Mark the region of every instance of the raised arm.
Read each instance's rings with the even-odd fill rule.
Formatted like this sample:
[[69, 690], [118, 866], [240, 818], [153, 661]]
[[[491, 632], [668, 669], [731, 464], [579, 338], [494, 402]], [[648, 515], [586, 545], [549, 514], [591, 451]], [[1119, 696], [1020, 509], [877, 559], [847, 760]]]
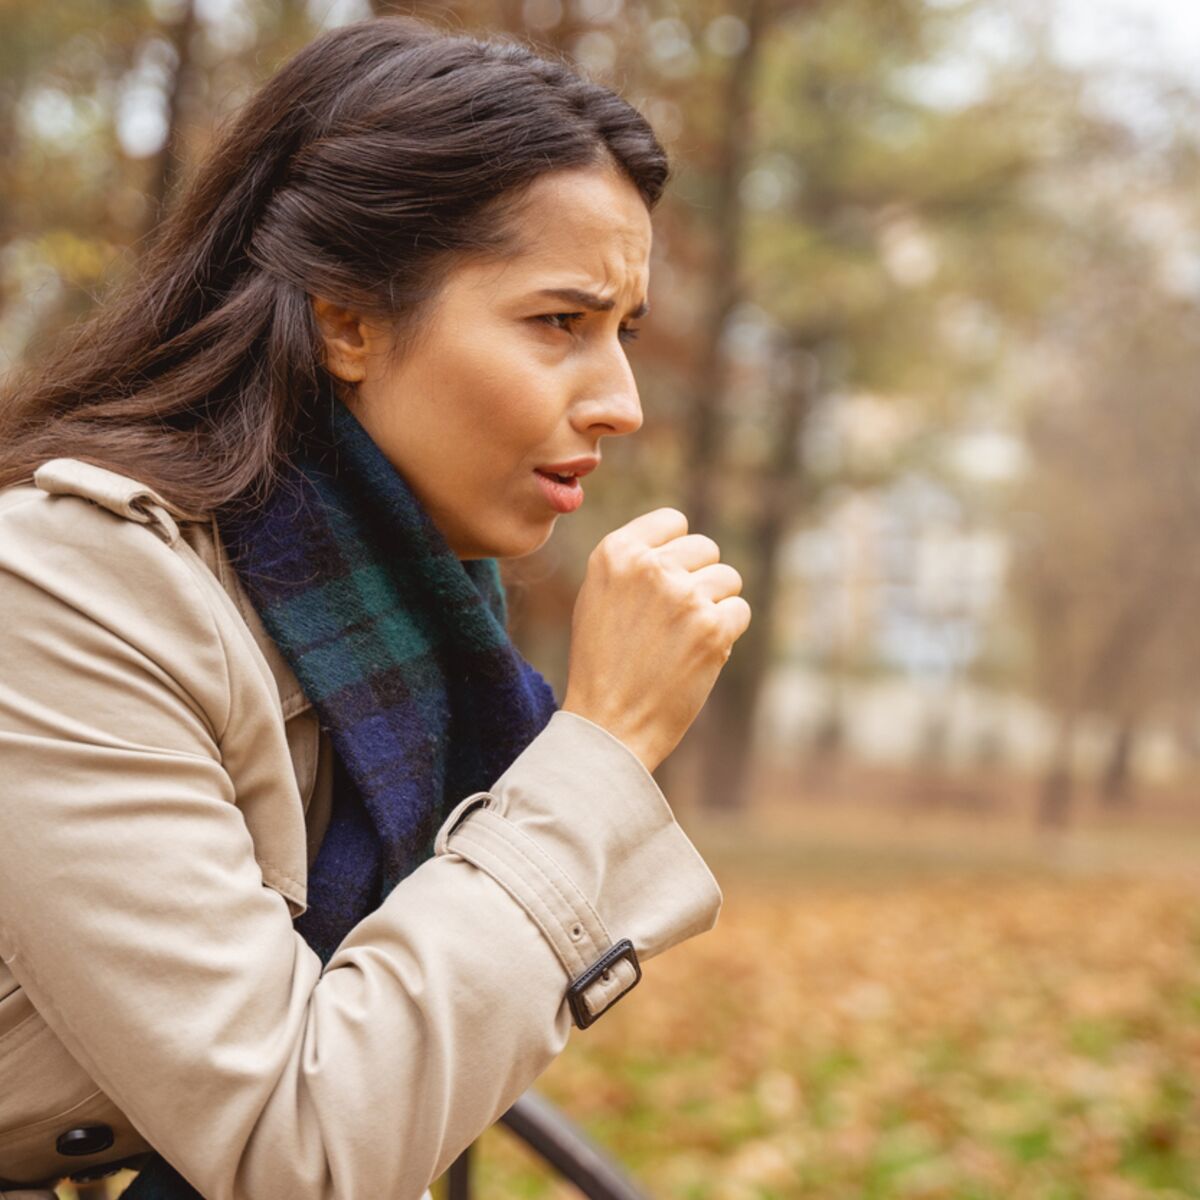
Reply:
[[[285, 896], [266, 883], [244, 815], [234, 743], [284, 760], [283, 730], [263, 679], [188, 557], [146, 528], [76, 498], [28, 492], [0, 508], [0, 766], [5, 782], [0, 814], [0, 954], [52, 1033], [133, 1124], [208, 1200], [339, 1200], [376, 1195], [413, 1200], [526, 1089], [564, 1047], [573, 1022], [566, 989], [592, 955], [627, 937], [642, 961], [715, 924], [722, 894], [641, 761], [616, 737], [577, 713], [560, 712], [485, 796], [467, 797], [440, 829], [435, 856], [418, 867], [349, 936], [325, 969], [293, 928]], [[625, 958], [590, 990], [589, 1004], [600, 1009], [632, 981]], [[5, 1137], [0, 1129], [0, 1177], [5, 1175]]]

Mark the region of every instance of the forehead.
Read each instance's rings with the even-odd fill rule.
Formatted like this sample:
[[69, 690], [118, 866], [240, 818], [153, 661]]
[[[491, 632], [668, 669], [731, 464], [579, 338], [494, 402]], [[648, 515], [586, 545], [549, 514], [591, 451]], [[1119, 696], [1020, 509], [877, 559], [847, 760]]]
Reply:
[[643, 297], [647, 285], [652, 237], [650, 215], [635, 185], [612, 170], [600, 167], [552, 172], [531, 183], [510, 221], [517, 247], [506, 255], [498, 270], [484, 271], [478, 281], [486, 279], [506, 292], [532, 287], [576, 287], [611, 295]]

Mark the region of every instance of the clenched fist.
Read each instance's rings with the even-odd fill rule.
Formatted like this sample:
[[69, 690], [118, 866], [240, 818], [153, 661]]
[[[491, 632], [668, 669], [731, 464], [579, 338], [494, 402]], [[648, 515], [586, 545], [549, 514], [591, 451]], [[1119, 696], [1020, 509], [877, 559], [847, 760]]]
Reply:
[[562, 706], [602, 726], [628, 746], [651, 772], [672, 752], [701, 709], [737, 639], [749, 627], [751, 606], [739, 595], [743, 579], [733, 567], [720, 562], [720, 548], [709, 536], [689, 534], [686, 515], [666, 506], [638, 517], [605, 536], [591, 553], [573, 614], [567, 688]]

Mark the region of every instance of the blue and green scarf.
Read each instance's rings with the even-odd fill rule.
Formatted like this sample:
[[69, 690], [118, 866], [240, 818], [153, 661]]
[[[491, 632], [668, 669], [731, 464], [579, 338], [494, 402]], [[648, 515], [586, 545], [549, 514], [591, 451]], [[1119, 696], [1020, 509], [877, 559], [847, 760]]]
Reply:
[[[546, 724], [557, 707], [549, 683], [517, 652], [506, 631], [506, 602], [496, 559], [459, 560], [407, 483], [341, 401], [334, 400], [313, 423], [264, 505], [221, 520], [222, 538], [235, 570], [262, 620], [316, 709], [335, 751], [332, 818], [308, 877], [308, 908], [294, 925], [325, 964], [351, 928], [383, 901], [395, 885], [432, 854], [435, 834], [454, 804], [471, 792], [487, 790]], [[197, 1193], [164, 1159], [155, 1155], [124, 1194], [124, 1200], [196, 1200]]]

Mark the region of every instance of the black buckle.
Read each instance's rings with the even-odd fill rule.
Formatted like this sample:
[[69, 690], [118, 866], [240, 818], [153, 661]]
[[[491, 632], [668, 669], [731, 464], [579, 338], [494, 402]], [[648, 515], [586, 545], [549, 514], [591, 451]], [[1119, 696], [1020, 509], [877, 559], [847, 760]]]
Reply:
[[[570, 983], [566, 994], [576, 1026], [581, 1029], [586, 1028], [631, 990], [640, 981], [642, 973], [633, 943], [628, 939], [622, 939], [611, 947], [574, 980]], [[583, 998], [583, 992], [598, 978], [607, 972], [612, 965], [624, 957], [634, 966], [635, 979], [629, 986], [619, 993], [602, 1009], [596, 1013], [589, 1012]]]

